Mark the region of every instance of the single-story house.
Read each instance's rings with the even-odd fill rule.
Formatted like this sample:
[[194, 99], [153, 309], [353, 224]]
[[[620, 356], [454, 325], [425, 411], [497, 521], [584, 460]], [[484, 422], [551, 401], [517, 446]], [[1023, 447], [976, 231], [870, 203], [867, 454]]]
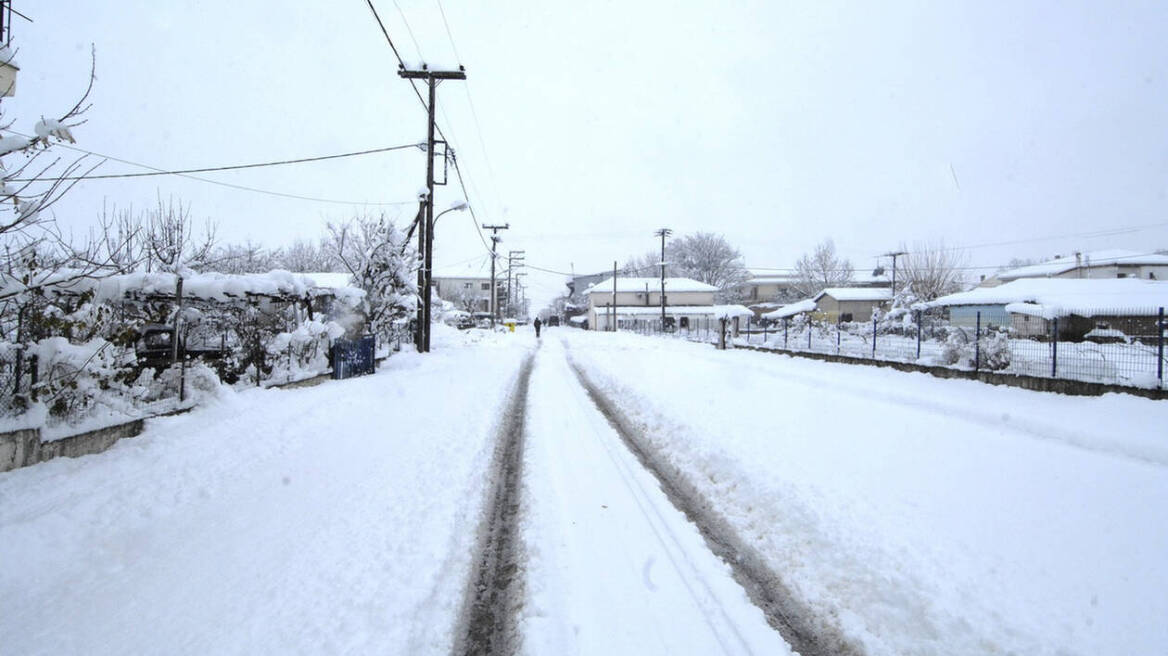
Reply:
[[[632, 320], [635, 315], [642, 318], [649, 316], [640, 311], [646, 308], [655, 309], [659, 317], [662, 300], [662, 280], [657, 278], [617, 277], [615, 284], [611, 277], [593, 285], [586, 290], [589, 305], [588, 326], [595, 330], [607, 330], [611, 324], [612, 314], [616, 314], [618, 326], [622, 319]], [[685, 308], [693, 314], [703, 307], [713, 307], [716, 287], [692, 279], [675, 277], [664, 279], [664, 294], [668, 317], [672, 308]], [[680, 318], [688, 313], [673, 311]]]
[[1092, 279], [1114, 279], [1133, 278], [1149, 280], [1168, 280], [1168, 255], [1117, 249], [1110, 249], [1086, 253], [1078, 253], [1068, 256], [1059, 256], [1047, 261], [999, 272], [981, 282], [981, 286], [992, 286], [1027, 278]]
[[1050, 336], [1057, 319], [1059, 339], [1080, 339], [1096, 329], [1118, 331], [1129, 337], [1152, 337], [1158, 334], [1156, 323], [1160, 308], [1168, 307], [1168, 283], [1131, 278], [1125, 279], [1023, 278], [993, 287], [979, 287], [972, 290], [941, 297], [927, 304], [928, 307], [948, 309], [950, 324], [970, 328], [977, 324], [979, 312], [981, 327], [996, 326], [1010, 328], [1019, 336]]
[[764, 314], [763, 318], [775, 320], [806, 313], [812, 314], [815, 319], [832, 322], [866, 322], [871, 320], [876, 308], [887, 309], [892, 299], [891, 289], [887, 287], [845, 287], [824, 289], [812, 298], [785, 305], [776, 310]]

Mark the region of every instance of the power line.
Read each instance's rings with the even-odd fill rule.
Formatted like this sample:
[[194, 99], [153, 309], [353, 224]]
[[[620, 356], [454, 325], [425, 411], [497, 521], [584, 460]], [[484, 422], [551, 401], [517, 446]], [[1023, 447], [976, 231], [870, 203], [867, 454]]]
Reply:
[[425, 60], [425, 57], [421, 51], [420, 46], [408, 21], [403, 10], [397, 0], [393, 0], [394, 4], [398, 11], [399, 15], [400, 15], [420, 60]]
[[[91, 180], [147, 177], [165, 175], [183, 175], [187, 174], [249, 169], [339, 159], [420, 147], [424, 144], [407, 144], [403, 145], [330, 155], [238, 165], [234, 165], [174, 170], [156, 170], [148, 172], [79, 176], [67, 176], [55, 179], [66, 180]], [[11, 182], [31, 182], [37, 179], [12, 179]], [[98, 156], [116, 161], [123, 161], [107, 156], [90, 153]]]
[[[352, 201], [305, 196], [274, 191], [195, 176], [185, 173], [178, 173], [167, 171], [161, 168], [126, 159], [103, 154], [62, 143], [55, 143], [52, 147], [62, 148], [104, 159], [155, 171], [161, 174], [168, 174], [189, 179], [239, 190], [286, 198], [331, 204], [350, 205], [396, 206], [415, 203], [417, 200], [403, 201]], [[88, 176], [79, 176], [83, 179], [88, 179]], [[14, 134], [20, 134], [9, 130]]]

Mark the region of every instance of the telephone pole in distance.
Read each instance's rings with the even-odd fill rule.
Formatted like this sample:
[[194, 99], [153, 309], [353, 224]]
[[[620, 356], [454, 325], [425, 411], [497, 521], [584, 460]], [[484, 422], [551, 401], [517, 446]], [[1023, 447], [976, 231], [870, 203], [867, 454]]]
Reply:
[[661, 251], [660, 274], [661, 283], [660, 292], [661, 316], [662, 325], [661, 330], [665, 332], [666, 314], [665, 277], [665, 269], [666, 265], [665, 256], [665, 239], [672, 234], [672, 229], [662, 227], [654, 233], [661, 238]]
[[492, 231], [491, 239], [492, 243], [491, 250], [491, 276], [490, 293], [491, 327], [494, 329], [498, 313], [498, 297], [496, 283], [496, 260], [497, 256], [496, 251], [497, 245], [501, 238], [497, 235], [498, 231], [509, 229], [509, 223], [502, 225], [489, 225], [483, 224], [482, 228]]

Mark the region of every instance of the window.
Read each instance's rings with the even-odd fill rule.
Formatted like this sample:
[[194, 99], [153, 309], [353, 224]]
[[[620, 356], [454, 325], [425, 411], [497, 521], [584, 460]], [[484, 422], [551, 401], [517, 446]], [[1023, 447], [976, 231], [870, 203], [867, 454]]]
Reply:
[[489, 291], [490, 287], [490, 283], [486, 282], [482, 282], [484, 283], [481, 283], [481, 290], [485, 291]]
[[1129, 274], [1125, 273], [1117, 273], [1117, 275], [1116, 277], [1121, 279], [1123, 278], [1127, 278]]
[[853, 313], [840, 313], [840, 322], [853, 322]]
[[471, 289], [472, 287], [472, 283], [468, 282], [467, 282], [463, 284], [464, 289]]

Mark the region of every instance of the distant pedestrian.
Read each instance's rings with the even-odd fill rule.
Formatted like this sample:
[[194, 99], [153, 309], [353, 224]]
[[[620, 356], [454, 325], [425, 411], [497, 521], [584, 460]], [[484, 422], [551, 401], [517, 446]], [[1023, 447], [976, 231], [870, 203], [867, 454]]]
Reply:
[[537, 317], [534, 321], [533, 324], [537, 338], [539, 338], [542, 324], [541, 320]]

